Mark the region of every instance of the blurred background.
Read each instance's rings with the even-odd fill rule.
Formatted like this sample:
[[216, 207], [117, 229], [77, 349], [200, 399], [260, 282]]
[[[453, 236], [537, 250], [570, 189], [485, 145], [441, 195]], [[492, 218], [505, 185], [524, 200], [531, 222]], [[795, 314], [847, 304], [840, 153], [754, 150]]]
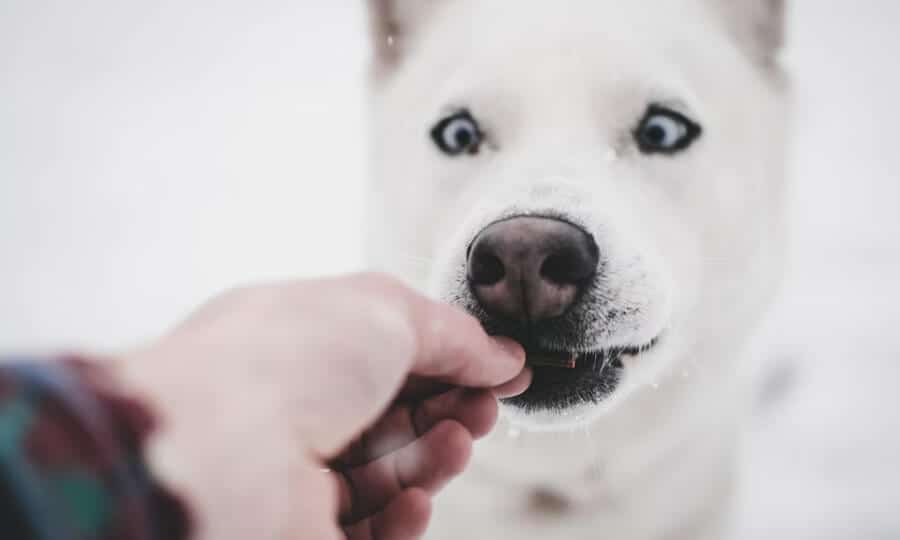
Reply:
[[[74, 349], [117, 351], [155, 336], [213, 293], [242, 282], [362, 270], [360, 226], [365, 165], [365, 74], [367, 57], [363, 3], [303, 0], [114, 2], [110, 0], [0, 0], [0, 351]], [[794, 143], [790, 166], [795, 198], [791, 235], [794, 249], [786, 288], [767, 325], [759, 363], [768, 367], [745, 457], [740, 539], [900, 539], [900, 333], [900, 163], [897, 97], [900, 93], [900, 3], [890, 0], [790, 0], [791, 30], [786, 61], [794, 76]]]

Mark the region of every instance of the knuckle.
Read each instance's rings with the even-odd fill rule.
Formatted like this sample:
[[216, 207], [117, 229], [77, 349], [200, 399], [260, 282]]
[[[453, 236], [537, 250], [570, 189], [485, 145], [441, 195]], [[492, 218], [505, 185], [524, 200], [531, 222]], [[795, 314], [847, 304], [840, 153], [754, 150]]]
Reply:
[[247, 305], [251, 305], [269, 300], [273, 295], [273, 286], [253, 285], [246, 284], [233, 287], [225, 291], [218, 299], [222, 307], [230, 308], [241, 307]]
[[357, 313], [360, 318], [359, 324], [366, 329], [379, 344], [396, 354], [403, 354], [410, 356], [414, 353], [417, 341], [416, 326], [407, 297], [408, 289], [398, 279], [382, 273], [367, 273], [358, 275], [359, 293], [356, 298]]
[[252, 287], [245, 285], [235, 286], [228, 289], [213, 299], [209, 304], [210, 305], [218, 307], [223, 306], [232, 306], [236, 304], [240, 304], [244, 299], [253, 294]]
[[406, 287], [401, 280], [386, 273], [376, 272], [368, 272], [357, 275], [356, 280], [364, 289], [391, 293], [395, 293], [405, 291]]
[[390, 302], [370, 302], [365, 311], [366, 315], [364, 323], [373, 335], [373, 342], [383, 347], [383, 352], [393, 357], [405, 360], [412, 357], [415, 352], [417, 344], [417, 339], [414, 322], [410, 320], [409, 313]]
[[250, 299], [256, 295], [256, 287], [246, 286], [237, 286], [226, 290], [212, 297], [193, 311], [184, 322], [187, 323], [210, 323], [218, 320], [240, 310], [250, 302]]

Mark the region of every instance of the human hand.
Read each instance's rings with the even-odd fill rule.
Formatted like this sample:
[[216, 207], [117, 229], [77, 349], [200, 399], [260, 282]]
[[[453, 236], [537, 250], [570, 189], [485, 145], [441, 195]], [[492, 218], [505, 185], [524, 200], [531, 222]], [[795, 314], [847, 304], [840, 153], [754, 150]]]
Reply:
[[487, 337], [476, 320], [455, 308], [428, 300], [395, 281], [381, 276], [363, 275], [342, 278], [249, 288], [228, 293], [205, 306], [170, 335], [121, 363], [123, 377], [154, 402], [165, 422], [154, 462], [171, 484], [182, 487], [197, 510], [202, 538], [247, 538], [400, 539], [420, 537], [429, 519], [431, 495], [465, 467], [474, 439], [487, 433], [496, 421], [497, 407], [494, 394], [511, 395], [525, 390], [530, 380], [522, 349], [512, 341]]

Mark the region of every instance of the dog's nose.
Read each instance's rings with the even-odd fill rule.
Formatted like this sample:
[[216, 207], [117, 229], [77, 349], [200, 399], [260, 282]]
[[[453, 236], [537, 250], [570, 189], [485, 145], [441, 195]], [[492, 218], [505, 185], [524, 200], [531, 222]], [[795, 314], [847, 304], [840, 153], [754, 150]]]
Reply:
[[596, 272], [599, 260], [599, 250], [592, 236], [577, 226], [556, 219], [539, 217], [517, 217], [495, 223], [484, 229], [472, 243], [468, 257], [468, 279], [475, 295], [485, 310], [492, 315], [519, 322], [535, 322], [560, 316], [569, 308]]

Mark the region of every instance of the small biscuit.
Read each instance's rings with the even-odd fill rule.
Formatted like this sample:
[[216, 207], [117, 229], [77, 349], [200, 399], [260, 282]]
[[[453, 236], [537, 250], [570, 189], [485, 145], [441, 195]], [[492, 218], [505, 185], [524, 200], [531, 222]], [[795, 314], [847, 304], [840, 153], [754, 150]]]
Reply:
[[568, 353], [528, 352], [527, 354], [527, 364], [537, 367], [552, 367], [564, 369], [573, 369], [577, 367], [578, 354]]

